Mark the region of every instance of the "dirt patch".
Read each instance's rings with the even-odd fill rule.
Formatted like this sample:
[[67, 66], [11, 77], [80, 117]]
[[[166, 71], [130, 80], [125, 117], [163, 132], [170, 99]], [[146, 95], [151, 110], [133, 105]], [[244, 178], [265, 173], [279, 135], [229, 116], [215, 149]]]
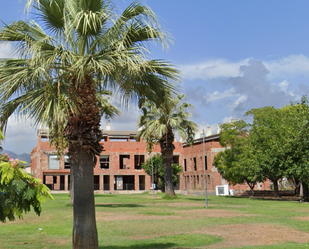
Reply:
[[196, 210], [188, 210], [174, 211], [175, 215], [162, 215], [134, 214], [128, 214], [118, 213], [116, 216], [114, 213], [104, 212], [100, 212], [97, 216], [97, 220], [100, 221], [106, 221], [141, 220], [155, 220], [162, 219], [160, 220], [169, 219], [167, 220], [176, 219], [199, 219], [209, 217], [221, 218], [236, 217], [240, 216], [244, 217], [253, 216], [252, 214], [246, 214], [240, 213], [224, 210], [199, 209], [194, 209]]
[[[221, 225], [213, 226], [206, 228], [190, 232], [192, 234], [204, 234], [216, 236], [221, 236], [225, 241], [212, 245], [205, 247], [208, 249], [219, 249], [235, 247], [254, 246], [270, 245], [275, 244], [280, 244], [288, 242], [307, 243], [309, 242], [309, 233], [307, 233], [286, 227], [282, 226], [278, 226], [266, 224], [237, 224], [233, 225]], [[130, 239], [149, 239], [158, 237], [158, 235], [146, 235], [144, 236], [134, 236], [128, 238]], [[164, 234], [164, 236], [174, 235], [172, 234]]]
[[155, 205], [161, 206], [178, 207], [204, 207], [205, 205], [204, 201], [203, 203], [200, 203], [196, 202], [198, 203], [186, 202], [173, 202], [171, 203], [156, 203], [151, 205]]
[[235, 212], [231, 211], [214, 209], [197, 209], [193, 210], [187, 210], [175, 211], [175, 213], [177, 213], [183, 216], [187, 216], [191, 218], [193, 217], [196, 218], [212, 217], [219, 218], [237, 217], [239, 216], [246, 217], [253, 216], [255, 215]]
[[133, 214], [120, 214], [120, 213], [116, 215], [112, 213], [102, 213], [102, 212], [99, 214], [100, 216], [97, 215], [96, 221], [115, 221], [134, 220], [152, 220], [177, 219], [186, 219], [188, 218], [174, 215], [153, 215]]
[[[307, 233], [284, 227], [264, 224], [238, 224], [234, 225], [225, 225], [215, 226], [200, 230], [192, 232], [190, 234], [204, 234], [217, 236], [221, 236], [224, 240], [223, 242], [212, 245], [206, 247], [210, 249], [215, 249], [235, 247], [266, 245], [279, 244], [287, 242], [308, 243], [309, 241], [309, 234]], [[147, 239], [157, 237], [155, 236], [143, 236], [143, 239]], [[167, 235], [173, 235], [171, 234], [164, 234]], [[129, 238], [132, 239], [138, 239], [136, 238]]]
[[192, 232], [197, 234], [201, 233], [211, 235], [220, 236], [224, 238], [224, 242], [206, 247], [210, 249], [215, 249], [233, 247], [256, 246], [260, 245], [264, 245], [279, 244], [288, 242], [309, 243], [309, 233], [307, 233], [286, 227], [266, 224], [236, 224], [234, 225], [222, 225], [210, 227], [205, 229]]
[[306, 216], [302, 217], [296, 217], [294, 218], [302, 221], [308, 221], [309, 223], [309, 216]]

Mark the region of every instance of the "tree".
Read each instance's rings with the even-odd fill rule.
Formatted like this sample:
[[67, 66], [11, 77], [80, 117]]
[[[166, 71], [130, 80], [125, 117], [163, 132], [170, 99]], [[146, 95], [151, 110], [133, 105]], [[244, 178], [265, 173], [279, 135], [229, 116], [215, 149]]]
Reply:
[[41, 203], [47, 199], [53, 199], [49, 192], [49, 189], [45, 185], [40, 183], [42, 181], [36, 178], [25, 172], [23, 164], [26, 163], [18, 160], [9, 161], [9, 157], [6, 155], [1, 155], [0, 162], [0, 221], [5, 222], [7, 218], [11, 221], [16, 219], [16, 217], [21, 218], [23, 217], [23, 213], [28, 213], [32, 208], [38, 216], [42, 212]]
[[221, 146], [226, 147], [226, 150], [221, 152], [215, 157], [214, 161], [214, 165], [217, 167], [220, 174], [233, 185], [238, 184], [243, 184], [245, 181], [250, 188], [252, 196], [254, 193], [253, 189], [256, 183], [264, 181], [264, 178], [257, 158], [254, 153], [254, 149], [250, 141], [250, 134], [249, 132], [250, 124], [247, 124], [244, 120], [240, 120], [235, 122], [223, 124], [220, 136], [220, 142]]
[[[41, 180], [35, 178], [26, 172], [23, 165], [26, 162], [19, 161], [17, 158], [16, 160], [10, 159], [8, 155], [0, 155], [0, 221], [5, 222], [8, 218], [10, 221], [15, 220], [16, 216], [19, 218], [23, 218], [23, 213], [28, 213], [32, 208], [38, 216], [42, 212], [41, 203], [48, 199], [53, 199], [49, 192], [50, 191], [45, 185], [41, 184]], [[5, 138], [0, 130], [0, 141]]]
[[[165, 171], [161, 154], [157, 154], [153, 156], [152, 155], [152, 160], [151, 158], [147, 160], [146, 161], [142, 166], [142, 167], [148, 175], [152, 176], [152, 171], [153, 169], [154, 181], [154, 182], [158, 188], [164, 190], [165, 188], [165, 179], [164, 174], [165, 176]], [[171, 165], [172, 169], [172, 180], [173, 184], [175, 184], [179, 182], [178, 174], [182, 171], [182, 167], [177, 164], [173, 164]]]
[[194, 133], [198, 126], [194, 122], [189, 120], [190, 114], [187, 109], [193, 106], [187, 102], [181, 103], [185, 96], [183, 93], [173, 98], [172, 98], [169, 91], [166, 91], [164, 100], [155, 102], [147, 99], [141, 106], [143, 112], [139, 120], [138, 125], [141, 129], [137, 136], [138, 139], [142, 138], [148, 141], [148, 150], [151, 151], [152, 143], [158, 143], [160, 144], [163, 163], [165, 170], [165, 195], [173, 197], [175, 195], [172, 177], [172, 164], [174, 147], [173, 143], [175, 137], [174, 132], [178, 132], [181, 137], [187, 140], [188, 143], [192, 143], [194, 137]]
[[288, 126], [288, 136], [289, 149], [286, 153], [288, 158], [289, 166], [287, 169], [286, 174], [287, 177], [293, 180], [296, 194], [299, 195], [300, 184], [304, 185], [303, 186], [303, 201], [309, 201], [308, 191], [309, 177], [309, 167], [308, 163], [309, 155], [309, 109], [308, 101], [306, 97], [307, 96], [303, 96], [301, 102], [292, 103], [286, 107], [282, 108], [282, 112], [284, 112], [286, 118], [284, 121]]
[[292, 150], [289, 142], [290, 137], [289, 126], [287, 122], [286, 123], [287, 118], [282, 110], [271, 107], [264, 107], [262, 108], [252, 109], [245, 114], [248, 115], [253, 115], [253, 123], [250, 132], [250, 140], [254, 148], [254, 152], [265, 177], [266, 177], [272, 181], [274, 185], [274, 193], [276, 197], [279, 196], [278, 180], [283, 178], [286, 174], [286, 171], [290, 165], [289, 156], [289, 152]]
[[[157, 23], [155, 15], [150, 8], [135, 2], [129, 5], [120, 16], [116, 16], [110, 1], [98, 0], [26, 0], [26, 6], [35, 19], [28, 21], [18, 21], [4, 27], [0, 30], [0, 42], [10, 42], [15, 46], [18, 58], [6, 59], [0, 59], [0, 100], [1, 126], [5, 128], [9, 117], [14, 113], [24, 115], [32, 120], [34, 125], [45, 124], [51, 129], [51, 136], [55, 139], [64, 137], [67, 143], [74, 183], [73, 188], [74, 197], [73, 212], [73, 248], [98, 248], [98, 239], [95, 218], [95, 210], [93, 184], [93, 176], [94, 158], [101, 153], [102, 149], [100, 143], [102, 136], [100, 122], [103, 111], [101, 102], [105, 98], [99, 93], [103, 90], [117, 91], [121, 97], [134, 98], [145, 96], [152, 101], [159, 98], [166, 89], [175, 90], [175, 86], [171, 82], [178, 79], [178, 71], [163, 60], [147, 60], [149, 42], [158, 41], [164, 46], [168, 46], [168, 34], [164, 33]], [[60, 148], [65, 143], [59, 142]], [[44, 25], [43, 29], [40, 24]]]

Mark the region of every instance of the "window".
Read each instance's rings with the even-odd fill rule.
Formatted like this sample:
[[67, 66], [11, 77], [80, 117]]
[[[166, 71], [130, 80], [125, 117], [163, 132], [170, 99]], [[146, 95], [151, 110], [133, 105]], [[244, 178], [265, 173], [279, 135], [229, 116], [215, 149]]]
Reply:
[[205, 156], [205, 164], [204, 167], [205, 165], [205, 170], [207, 170], [207, 156]]
[[144, 155], [134, 155], [134, 168], [138, 170], [142, 169], [141, 168], [141, 165], [144, 163], [145, 157]]
[[184, 161], [184, 171], [187, 171], [187, 163], [185, 158]]
[[64, 155], [64, 169], [70, 169], [69, 155], [68, 157], [68, 155]]
[[198, 170], [197, 169], [196, 161], [196, 157], [193, 158], [194, 167], [194, 171]]
[[99, 161], [100, 159], [100, 168], [103, 169], [109, 169], [109, 155], [101, 155]]
[[130, 155], [120, 155], [120, 163], [119, 168], [122, 169], [130, 169]]
[[178, 164], [179, 166], [179, 155], [173, 155], [173, 164]]
[[49, 169], [59, 169], [60, 163], [59, 164], [59, 159], [57, 155], [49, 155], [48, 157]]

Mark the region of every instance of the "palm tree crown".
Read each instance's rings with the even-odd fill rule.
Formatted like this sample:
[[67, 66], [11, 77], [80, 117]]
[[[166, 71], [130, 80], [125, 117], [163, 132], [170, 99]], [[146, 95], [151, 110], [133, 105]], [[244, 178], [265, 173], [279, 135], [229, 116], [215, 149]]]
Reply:
[[0, 99], [1, 127], [6, 127], [8, 118], [14, 113], [22, 114], [33, 121], [34, 125], [45, 124], [52, 130], [53, 139], [64, 136], [67, 143], [57, 142], [59, 146], [68, 146], [71, 163], [71, 172], [73, 184], [74, 204], [73, 248], [98, 248], [98, 242], [95, 221], [93, 186], [93, 177], [94, 155], [99, 155], [102, 150], [100, 143], [102, 135], [100, 127], [100, 121], [103, 114], [113, 115], [115, 110], [107, 102], [104, 94], [106, 90], [117, 91], [124, 97], [134, 97], [145, 96], [152, 100], [158, 100], [166, 88], [175, 91], [175, 85], [168, 83], [178, 79], [178, 71], [165, 61], [147, 59], [149, 42], [158, 41], [164, 46], [168, 45], [168, 35], [161, 30], [151, 9], [135, 2], [129, 5], [120, 16], [116, 15], [110, 1], [100, 0], [26, 0], [26, 7], [36, 20], [27, 21], [18, 21], [3, 27], [0, 31], [0, 42], [10, 42], [15, 46], [17, 58], [0, 59]]
[[151, 151], [152, 144], [159, 142], [160, 144], [164, 168], [165, 166], [165, 189], [166, 195], [175, 196], [172, 180], [171, 166], [173, 158], [174, 145], [173, 144], [176, 132], [190, 144], [193, 142], [194, 137], [197, 126], [194, 122], [189, 120], [191, 115], [187, 109], [193, 107], [191, 104], [182, 101], [185, 97], [184, 93], [176, 96], [173, 99], [167, 90], [164, 100], [156, 103], [148, 100], [143, 103], [142, 108], [143, 113], [139, 120], [138, 126], [142, 128], [137, 135], [138, 140], [141, 138], [147, 141], [148, 145], [148, 150]]
[[[22, 113], [33, 119], [35, 124], [47, 122], [51, 127], [56, 119], [63, 122], [63, 116], [67, 117], [70, 111], [74, 114], [81, 112], [80, 107], [82, 103], [77, 88], [85, 90], [85, 84], [94, 89], [93, 102], [96, 106], [101, 96], [94, 95], [98, 90], [118, 88], [124, 95], [134, 96], [141, 94], [150, 96], [161, 96], [152, 93], [158, 93], [166, 87], [173, 87], [165, 80], [169, 78], [177, 79], [177, 71], [164, 61], [157, 60], [147, 61], [147, 41], [160, 41], [163, 45], [167, 45], [166, 35], [157, 24], [154, 13], [147, 7], [133, 2], [117, 19], [109, 1], [99, 0], [28, 0], [27, 5], [31, 7], [38, 22], [33, 21], [28, 22], [18, 21], [4, 27], [0, 33], [0, 41], [5, 42], [11, 42], [16, 46], [17, 59], [1, 60], [0, 77], [0, 87], [2, 122], [2, 126], [6, 126], [7, 118], [15, 111]], [[38, 24], [44, 24], [44, 28]]]
[[172, 131], [174, 140], [174, 134], [177, 133], [185, 140], [189, 143], [193, 141], [195, 132], [197, 128], [197, 126], [193, 121], [189, 120], [192, 114], [188, 112], [188, 108], [192, 108], [193, 106], [186, 102], [182, 102], [185, 97], [185, 94], [180, 94], [174, 98], [166, 96], [164, 100], [156, 104], [148, 100], [142, 105], [142, 115], [139, 120], [138, 126], [142, 128], [141, 129], [137, 137], [145, 139], [150, 138], [154, 140], [158, 141], [164, 137], [170, 131]]

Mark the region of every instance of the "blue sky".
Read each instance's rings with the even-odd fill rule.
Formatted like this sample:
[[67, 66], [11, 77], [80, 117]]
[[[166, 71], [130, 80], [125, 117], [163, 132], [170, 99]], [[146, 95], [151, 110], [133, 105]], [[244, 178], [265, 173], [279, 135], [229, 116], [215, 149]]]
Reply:
[[[226, 122], [233, 118], [242, 118], [244, 113], [252, 108], [257, 108], [270, 105], [279, 108], [293, 101], [299, 100], [302, 95], [309, 95], [309, 1], [303, 0], [261, 0], [257, 1], [237, 0], [197, 0], [193, 1], [181, 0], [147, 0], [141, 1], [152, 8], [159, 18], [161, 26], [172, 34], [174, 43], [167, 52], [155, 45], [152, 50], [152, 58], [166, 59], [176, 66], [182, 73], [182, 90], [187, 96], [187, 101], [196, 106], [192, 111], [192, 119], [199, 124], [199, 130], [211, 126], [214, 133], [218, 124]], [[26, 123], [12, 118], [9, 124], [3, 148], [18, 153], [24, 152], [28, 153], [36, 146], [36, 130], [32, 128]], [[23, 18], [22, 10], [24, 5], [18, 0], [2, 1], [0, 12], [0, 19], [7, 24]], [[128, 110], [123, 110], [122, 116], [111, 120], [111, 128], [115, 130], [120, 129], [136, 130], [136, 122], [140, 112], [132, 105]], [[125, 0], [114, 0], [114, 4], [122, 10], [133, 1]], [[0, 44], [0, 57], [10, 56], [10, 48]], [[105, 120], [101, 126], [105, 128]]]

